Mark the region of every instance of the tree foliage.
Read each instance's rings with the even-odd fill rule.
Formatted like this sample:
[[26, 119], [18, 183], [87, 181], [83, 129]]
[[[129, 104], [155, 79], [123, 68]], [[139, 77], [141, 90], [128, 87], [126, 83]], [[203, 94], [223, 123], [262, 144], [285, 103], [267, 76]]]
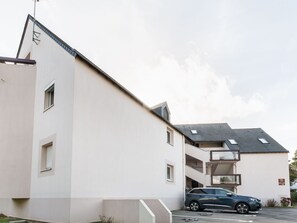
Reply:
[[297, 149], [294, 154], [294, 158], [293, 156], [291, 163], [289, 165], [290, 181], [292, 184], [296, 179], [297, 181]]

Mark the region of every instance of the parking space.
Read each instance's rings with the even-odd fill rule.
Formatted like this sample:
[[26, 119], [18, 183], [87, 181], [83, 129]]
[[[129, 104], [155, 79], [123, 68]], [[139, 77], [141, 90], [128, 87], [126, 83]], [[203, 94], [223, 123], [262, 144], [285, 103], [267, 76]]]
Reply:
[[228, 211], [218, 211], [220, 210], [212, 211], [194, 212], [182, 210], [178, 211], [173, 211], [172, 215], [173, 217], [173, 223], [195, 222], [204, 223], [214, 222], [214, 223], [218, 222], [225, 223], [247, 222], [251, 223], [255, 222], [264, 223], [282, 223], [297, 222], [297, 208], [264, 208], [261, 211], [247, 214], [245, 215], [237, 214], [236, 212]]

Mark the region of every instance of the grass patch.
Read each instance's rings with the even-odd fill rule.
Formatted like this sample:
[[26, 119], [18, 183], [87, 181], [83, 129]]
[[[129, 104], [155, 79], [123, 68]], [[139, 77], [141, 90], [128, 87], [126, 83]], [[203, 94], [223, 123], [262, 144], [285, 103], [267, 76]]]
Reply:
[[7, 217], [0, 217], [0, 223], [10, 223], [8, 222], [18, 220], [13, 218]]
[[21, 219], [11, 218], [13, 217], [8, 217], [2, 214], [0, 214], [0, 223], [10, 223], [8, 222], [15, 221], [19, 220]]

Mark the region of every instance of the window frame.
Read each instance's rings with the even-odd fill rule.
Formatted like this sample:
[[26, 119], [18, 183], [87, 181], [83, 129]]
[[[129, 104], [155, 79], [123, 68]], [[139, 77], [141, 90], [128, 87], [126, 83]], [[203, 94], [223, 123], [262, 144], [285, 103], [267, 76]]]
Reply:
[[198, 135], [198, 131], [196, 129], [192, 129], [190, 130], [192, 135]]
[[[167, 163], [166, 166], [166, 180], [167, 182], [174, 183], [175, 179], [175, 166], [173, 164]], [[169, 173], [169, 177], [168, 174], [168, 172]], [[169, 172], [168, 171], [169, 169]]]
[[[41, 159], [40, 168], [40, 172], [51, 171], [53, 168], [53, 142], [50, 142], [42, 146], [41, 151]], [[49, 164], [50, 162], [50, 166]]]
[[55, 83], [54, 81], [52, 82], [45, 88], [44, 93], [44, 111], [46, 111], [53, 107], [55, 104]]
[[174, 144], [174, 131], [171, 129], [167, 127], [166, 134], [166, 140], [168, 144], [173, 146]]
[[[56, 136], [55, 134], [41, 140], [39, 144], [39, 154], [38, 171], [38, 175], [39, 177], [48, 176], [54, 175], [55, 171], [55, 165], [56, 145]], [[50, 158], [52, 160], [48, 161], [50, 160], [46, 160]], [[50, 162], [50, 166], [46, 166], [49, 164]], [[50, 151], [48, 150], [49, 148], [50, 150]]]
[[231, 145], [238, 145], [238, 143], [235, 139], [231, 138], [227, 140], [229, 141]]
[[257, 139], [263, 144], [269, 144], [269, 142], [265, 139], [267, 138], [262, 137]]

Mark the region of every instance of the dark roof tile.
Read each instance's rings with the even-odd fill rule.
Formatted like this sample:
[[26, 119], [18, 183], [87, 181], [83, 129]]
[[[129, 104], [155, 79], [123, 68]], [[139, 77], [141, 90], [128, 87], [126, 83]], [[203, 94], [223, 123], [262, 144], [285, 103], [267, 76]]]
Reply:
[[[194, 142], [214, 142], [221, 141], [226, 143], [230, 149], [240, 149], [240, 153], [288, 153], [288, 151], [270, 136], [264, 131], [260, 128], [246, 129], [233, 129], [226, 123], [216, 123], [214, 124], [194, 124], [176, 125], [176, 127]], [[233, 139], [239, 144], [235, 145], [230, 143], [229, 139]], [[262, 138], [266, 139], [268, 143], [262, 143], [259, 139]], [[190, 130], [197, 130], [198, 134], [192, 134]]]

